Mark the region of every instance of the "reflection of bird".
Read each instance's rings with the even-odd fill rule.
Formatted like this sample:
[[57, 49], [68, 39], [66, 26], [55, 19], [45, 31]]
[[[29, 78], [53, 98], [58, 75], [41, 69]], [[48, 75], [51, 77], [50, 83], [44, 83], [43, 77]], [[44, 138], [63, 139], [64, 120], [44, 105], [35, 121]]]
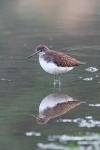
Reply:
[[[28, 58], [29, 58], [38, 53], [39, 53], [39, 62], [41, 66], [43, 69], [44, 70], [47, 72], [56, 76], [56, 75], [61, 74], [67, 72], [71, 70], [76, 66], [78, 66], [85, 63], [81, 62], [78, 60], [74, 58], [69, 56], [70, 55], [65, 55], [64, 53], [55, 51], [48, 48], [47, 46], [43, 45], [39, 45], [38, 47], [37, 45], [36, 52], [29, 56]], [[56, 80], [54, 80], [54, 85], [56, 84]], [[59, 85], [61, 84], [59, 79]]]
[[36, 119], [38, 124], [45, 124], [51, 119], [55, 118], [64, 114], [77, 106], [81, 103], [79, 100], [76, 100], [71, 97], [67, 95], [60, 94], [54, 93], [55, 94], [51, 94], [44, 98], [41, 102], [39, 106], [39, 115], [37, 116], [33, 114], [33, 115]]

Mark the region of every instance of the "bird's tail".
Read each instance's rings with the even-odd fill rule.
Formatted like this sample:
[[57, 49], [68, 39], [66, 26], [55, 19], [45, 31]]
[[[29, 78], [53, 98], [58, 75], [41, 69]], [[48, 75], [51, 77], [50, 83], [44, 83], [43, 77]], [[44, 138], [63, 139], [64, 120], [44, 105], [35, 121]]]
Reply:
[[87, 63], [85, 62], [80, 61], [80, 65], [85, 65]]

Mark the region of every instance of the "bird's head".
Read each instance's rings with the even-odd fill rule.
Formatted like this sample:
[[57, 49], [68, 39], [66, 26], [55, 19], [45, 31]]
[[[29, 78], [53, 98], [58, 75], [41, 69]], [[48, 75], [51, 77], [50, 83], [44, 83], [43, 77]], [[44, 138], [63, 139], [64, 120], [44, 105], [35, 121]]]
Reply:
[[41, 118], [41, 117], [37, 119], [36, 118], [37, 124], [43, 125], [46, 124], [49, 120], [50, 119], [43, 117], [45, 118]]
[[36, 51], [39, 52], [45, 52], [50, 49], [46, 46], [44, 45], [40, 45], [36, 47]]
[[38, 116], [34, 114], [31, 115], [36, 119], [37, 124], [44, 125], [45, 124], [49, 121], [49, 117], [43, 116], [39, 116], [38, 114]]
[[35, 48], [35, 52], [29, 56], [27, 57], [30, 58], [36, 54], [40, 53], [44, 53], [50, 49], [46, 46], [44, 45], [39, 45]]

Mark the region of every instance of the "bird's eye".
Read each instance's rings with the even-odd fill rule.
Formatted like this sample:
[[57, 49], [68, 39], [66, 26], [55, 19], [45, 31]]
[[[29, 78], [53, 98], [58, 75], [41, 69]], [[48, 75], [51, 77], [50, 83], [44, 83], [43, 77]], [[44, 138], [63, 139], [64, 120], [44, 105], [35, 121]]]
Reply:
[[41, 49], [39, 48], [37, 48], [37, 51], [41, 51]]
[[41, 48], [40, 51], [41, 52], [44, 50]]
[[43, 50], [43, 48], [37, 48], [37, 51], [42, 52]]

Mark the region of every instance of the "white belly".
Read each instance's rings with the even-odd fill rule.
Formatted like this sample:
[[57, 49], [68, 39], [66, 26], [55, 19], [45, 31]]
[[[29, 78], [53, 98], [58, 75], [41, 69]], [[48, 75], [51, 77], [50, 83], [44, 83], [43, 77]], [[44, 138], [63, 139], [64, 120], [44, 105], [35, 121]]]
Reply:
[[51, 94], [45, 97], [41, 102], [39, 106], [39, 113], [41, 113], [48, 109], [49, 108], [54, 108], [56, 106], [58, 105], [56, 104], [67, 103], [70, 101], [73, 101], [73, 98], [67, 95], [60, 94], [54, 93], [55, 94]]
[[39, 57], [39, 62], [44, 71], [46, 71], [48, 73], [56, 75], [59, 74], [67, 72], [73, 69], [75, 67], [62, 67], [58, 66], [55, 64], [51, 62], [46, 62], [43, 58]]

